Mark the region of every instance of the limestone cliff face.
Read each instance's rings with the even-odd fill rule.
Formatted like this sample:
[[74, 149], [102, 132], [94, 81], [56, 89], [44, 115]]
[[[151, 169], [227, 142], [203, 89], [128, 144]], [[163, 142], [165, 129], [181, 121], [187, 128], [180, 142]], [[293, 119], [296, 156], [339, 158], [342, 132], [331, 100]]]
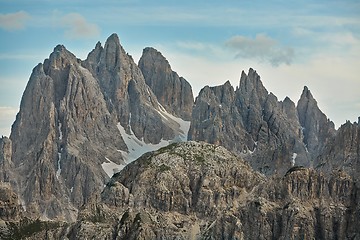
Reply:
[[13, 143], [13, 152], [12, 157], [15, 169], [18, 174], [18, 183], [21, 196], [28, 207], [27, 212], [31, 215], [40, 214], [48, 218], [63, 217], [67, 219], [73, 219], [76, 215], [76, 207], [81, 206], [95, 192], [100, 190], [106, 178], [105, 172], [101, 171], [101, 164], [105, 159], [104, 147], [120, 164], [122, 157], [116, 149], [124, 149], [124, 144], [120, 134], [116, 127], [116, 121], [108, 112], [104, 98], [96, 80], [88, 70], [82, 67], [79, 60], [63, 46], [59, 45], [45, 62], [34, 69], [24, 93], [18, 114], [12, 128], [11, 139]]
[[[239, 86], [234, 89], [229, 82], [218, 87], [203, 87], [193, 106], [191, 86], [174, 72], [165, 58], [153, 48], [145, 49], [138, 67], [121, 46], [117, 34], [112, 34], [103, 47], [99, 42], [84, 61], [78, 59], [62, 45], [58, 45], [48, 59], [35, 67], [25, 90], [10, 138], [2, 137], [0, 143], [0, 238], [13, 239], [26, 236], [32, 239], [52, 238], [57, 239], [197, 239], [356, 239], [360, 237], [357, 225], [360, 221], [359, 198], [360, 124], [347, 122], [336, 132], [333, 124], [321, 111], [306, 86], [297, 105], [288, 98], [280, 101], [265, 89], [258, 74], [251, 68], [247, 74], [242, 73]], [[110, 180], [103, 167], [103, 163], [124, 164], [129, 154], [137, 151], [137, 147], [148, 147], [163, 141], [182, 141], [186, 133], [175, 116], [191, 121], [188, 139], [205, 142], [190, 142], [172, 145], [147, 154], [127, 166]]]
[[190, 120], [193, 106], [193, 95], [191, 85], [183, 78], [178, 76], [176, 72], [172, 71], [170, 64], [162, 54], [153, 48], [145, 48], [138, 64], [144, 76], [146, 83], [152, 90], [161, 104], [168, 112], [185, 120]]
[[258, 74], [251, 68], [247, 76], [243, 71], [240, 81], [240, 85], [235, 91], [229, 82], [221, 86], [203, 88], [196, 99], [193, 114], [189, 135], [189, 140], [199, 140], [222, 145], [232, 151], [243, 155], [249, 161], [253, 168], [267, 174], [272, 174], [278, 171], [285, 173], [286, 170], [293, 165], [301, 165], [308, 166], [310, 163], [303, 141], [303, 137], [301, 133], [301, 126], [296, 111], [295, 105], [288, 97], [281, 103], [272, 93], [268, 93], [262, 83]]
[[173, 145], [145, 155], [113, 177], [99, 198], [88, 204], [79, 215], [78, 222], [71, 227], [68, 234], [71, 238], [116, 239], [312, 239], [357, 239], [360, 233], [357, 227], [359, 220], [359, 186], [346, 172], [336, 172], [328, 176], [314, 170], [302, 167], [292, 167], [285, 175], [268, 178], [252, 170], [247, 163], [222, 147], [203, 143], [190, 142]]
[[1, 139], [0, 137], [0, 182], [10, 182], [12, 179], [11, 175], [12, 161], [12, 143], [10, 139], [6, 137], [2, 137]]
[[349, 121], [344, 124], [337, 130], [336, 135], [332, 140], [332, 141], [325, 146], [325, 149], [321, 155], [316, 159], [315, 166], [320, 169], [324, 172], [330, 172], [333, 170], [340, 170], [345, 171], [359, 180], [360, 174], [360, 118], [358, 122], [350, 123]]
[[[147, 86], [140, 70], [129, 55], [125, 53], [116, 34], [112, 34], [107, 40], [103, 48], [99, 42], [84, 62], [78, 59], [62, 45], [58, 45], [51, 54], [49, 58], [35, 67], [23, 95], [19, 112], [13, 125], [10, 138], [12, 142], [11, 159], [14, 176], [12, 185], [26, 205], [26, 214], [33, 217], [65, 219], [69, 221], [75, 220], [78, 208], [84, 204], [95, 194], [99, 193], [109, 178], [103, 169], [101, 164], [110, 160], [115, 164], [125, 164], [123, 154], [129, 150], [118, 128], [119, 122], [129, 135], [133, 134], [137, 140], [154, 145], [162, 140], [172, 140], [180, 134], [179, 124], [169, 117], [165, 117], [162, 109], [156, 97], [152, 92], [151, 88]], [[9, 161], [2, 161], [4, 166]], [[6, 179], [8, 175], [2, 174]]]
[[326, 116], [319, 108], [316, 101], [307, 87], [305, 87], [300, 98], [297, 105], [297, 110], [304, 137], [304, 142], [312, 158], [314, 159], [321, 153], [328, 142], [335, 134], [335, 128], [334, 123], [329, 120]]
[[0, 182], [0, 221], [19, 220], [21, 216], [22, 212], [21, 205], [19, 199], [17, 195], [12, 189], [10, 184], [6, 183]]
[[143, 139], [147, 143], [159, 143], [161, 139], [171, 140], [177, 135], [174, 131], [158, 112], [161, 108], [157, 99], [150, 87], [146, 85], [144, 77], [140, 69], [135, 63], [130, 55], [127, 54], [120, 44], [118, 36], [113, 33], [107, 40], [103, 48], [99, 42], [95, 48], [88, 56], [83, 65], [91, 71], [98, 81], [102, 90], [110, 112], [115, 115], [122, 126], [130, 132], [130, 128], [138, 139]]

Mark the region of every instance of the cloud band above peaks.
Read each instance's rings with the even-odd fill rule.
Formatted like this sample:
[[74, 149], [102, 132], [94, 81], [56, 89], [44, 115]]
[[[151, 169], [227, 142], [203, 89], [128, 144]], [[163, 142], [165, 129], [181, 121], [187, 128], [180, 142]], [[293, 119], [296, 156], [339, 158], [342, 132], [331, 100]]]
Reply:
[[239, 35], [233, 37], [226, 41], [225, 45], [229, 48], [235, 50], [235, 58], [243, 58], [254, 59], [260, 61], [265, 61], [269, 63], [274, 66], [278, 66], [282, 64], [290, 65], [292, 63], [294, 56], [294, 50], [289, 47], [284, 47], [280, 45], [277, 41], [269, 37], [264, 34], [257, 34], [254, 39]]
[[29, 14], [24, 11], [17, 11], [19, 12], [4, 14], [0, 14], [0, 28], [10, 31], [16, 30], [20, 30], [25, 28], [26, 21], [30, 19], [31, 17]]

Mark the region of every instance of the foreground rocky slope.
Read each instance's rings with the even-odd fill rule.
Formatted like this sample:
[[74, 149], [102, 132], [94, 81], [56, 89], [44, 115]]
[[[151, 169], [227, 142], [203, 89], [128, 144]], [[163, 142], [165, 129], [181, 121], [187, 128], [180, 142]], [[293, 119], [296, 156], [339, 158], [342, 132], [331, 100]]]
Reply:
[[[285, 175], [266, 177], [253, 170], [246, 162], [220, 146], [203, 143], [188, 142], [170, 145], [157, 151], [143, 155], [140, 159], [130, 164], [112, 178], [100, 196], [96, 197], [80, 212], [78, 220], [75, 224], [66, 228], [66, 237], [70, 239], [358, 239], [360, 235], [357, 225], [360, 220], [359, 197], [359, 184], [343, 171], [335, 172], [327, 176], [312, 169], [297, 167], [290, 168]], [[45, 232], [40, 232], [35, 236], [40, 237], [56, 235], [63, 227]]]

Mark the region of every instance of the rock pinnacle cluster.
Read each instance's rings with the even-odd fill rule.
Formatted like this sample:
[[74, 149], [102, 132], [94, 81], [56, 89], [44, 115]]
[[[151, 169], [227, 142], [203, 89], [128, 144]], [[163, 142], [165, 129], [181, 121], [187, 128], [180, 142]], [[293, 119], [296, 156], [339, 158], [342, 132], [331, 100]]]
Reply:
[[166, 58], [157, 49], [146, 47], [138, 63], [124, 50], [117, 35], [112, 33], [103, 46], [99, 41], [84, 61], [79, 59], [62, 45], [56, 46], [48, 58], [34, 68], [22, 97], [19, 110], [9, 137], [0, 138], [0, 239], [269, 239], [360, 239], [358, 224], [360, 220], [359, 194], [360, 150], [360, 123], [345, 122], [338, 130], [320, 109], [310, 90], [305, 86], [297, 104], [287, 97], [282, 101], [265, 88], [258, 73], [251, 67], [247, 73], [242, 72], [238, 86], [232, 86], [229, 81], [220, 86], [205, 86], [195, 99], [189, 82], [174, 71]]

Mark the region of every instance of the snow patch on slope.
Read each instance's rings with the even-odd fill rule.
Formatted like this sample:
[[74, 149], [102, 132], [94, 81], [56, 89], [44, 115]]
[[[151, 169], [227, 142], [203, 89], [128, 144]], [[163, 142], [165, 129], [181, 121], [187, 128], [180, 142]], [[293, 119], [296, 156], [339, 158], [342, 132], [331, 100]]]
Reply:
[[139, 139], [137, 138], [131, 128], [131, 115], [130, 113], [128, 127], [129, 125], [129, 134], [126, 130], [119, 122], [117, 126], [125, 143], [129, 151], [116, 150], [121, 153], [125, 160], [125, 164], [117, 164], [111, 161], [109, 158], [105, 157], [106, 162], [105, 160], [101, 165], [103, 169], [110, 178], [116, 173], [120, 171], [129, 163], [137, 159], [145, 153], [148, 152], [157, 150], [170, 144], [174, 142], [180, 142], [187, 141], [188, 133], [190, 126], [190, 121], [184, 121], [183, 119], [176, 117], [169, 113], [159, 104], [160, 110], [157, 111], [162, 118], [162, 120], [172, 127], [176, 133], [176, 137], [170, 140], [166, 140], [162, 139], [158, 144], [145, 143], [143, 138]]
[[101, 166], [108, 176], [111, 178], [113, 175], [114, 174], [122, 170], [124, 166], [125, 165], [119, 165], [111, 161], [109, 158], [105, 157], [105, 159], [106, 161], [101, 164]]
[[174, 116], [166, 111], [164, 107], [160, 104], [159, 103], [160, 109], [160, 111], [156, 111], [162, 116], [163, 119], [169, 123], [171, 123], [178, 132], [178, 135], [179, 133], [177, 140], [176, 138], [172, 141], [180, 141], [182, 142], [187, 141], [188, 133], [190, 126], [191, 121], [185, 121], [182, 119]]
[[59, 121], [58, 125], [59, 137], [60, 142], [61, 141], [63, 137], [62, 129], [62, 125], [60, 121]]
[[[125, 160], [125, 163], [127, 164], [135, 160], [147, 152], [154, 151], [166, 146], [174, 142], [180, 142], [187, 141], [188, 133], [190, 126], [190, 121], [184, 121], [183, 119], [176, 117], [169, 113], [160, 105], [160, 110], [157, 111], [160, 115], [164, 121], [171, 125], [172, 127], [177, 133], [175, 138], [170, 140], [166, 140], [162, 139], [158, 144], [145, 143], [143, 139], [138, 139], [133, 132], [131, 128], [131, 115], [130, 115], [128, 124], [129, 128], [129, 133], [127, 133], [124, 127], [119, 123], [117, 125], [118, 128], [128, 149], [128, 152], [120, 150], [117, 151], [121, 152]], [[125, 165], [117, 165], [114, 163], [111, 164], [119, 169], [117, 170], [120, 171]]]
[[166, 146], [171, 142], [167, 140], [162, 140], [157, 144], [151, 144], [145, 143], [143, 139], [138, 139], [133, 132], [130, 126], [130, 134], [126, 133], [126, 132], [125, 128], [118, 123], [117, 126], [121, 134], [128, 149], [128, 152], [123, 151], [119, 150], [123, 155], [126, 160], [126, 163], [129, 163], [135, 160], [145, 153], [150, 151], [154, 151], [162, 147]]

